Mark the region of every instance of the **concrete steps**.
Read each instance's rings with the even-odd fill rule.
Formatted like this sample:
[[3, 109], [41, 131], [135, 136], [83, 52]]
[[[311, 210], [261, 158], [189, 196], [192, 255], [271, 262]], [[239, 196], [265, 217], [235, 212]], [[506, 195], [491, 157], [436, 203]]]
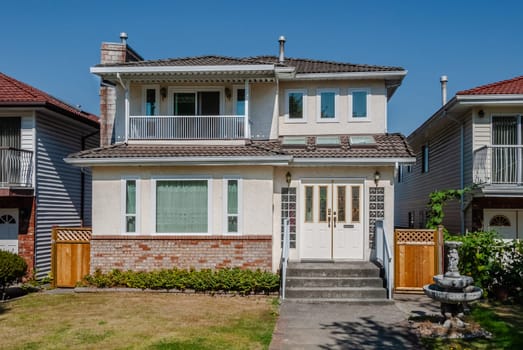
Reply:
[[288, 265], [287, 272], [285, 298], [289, 301], [315, 303], [326, 302], [364, 304], [381, 304], [392, 303], [387, 298], [386, 290], [383, 286], [383, 281], [380, 277], [380, 271], [378, 267], [369, 262], [293, 262]]

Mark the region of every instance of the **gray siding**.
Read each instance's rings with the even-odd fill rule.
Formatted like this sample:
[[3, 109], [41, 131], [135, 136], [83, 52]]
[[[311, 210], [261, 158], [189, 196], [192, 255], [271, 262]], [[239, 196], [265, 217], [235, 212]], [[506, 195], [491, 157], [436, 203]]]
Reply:
[[[46, 276], [50, 272], [51, 266], [51, 230], [53, 226], [81, 226], [81, 169], [65, 163], [63, 159], [71, 153], [81, 150], [81, 136], [94, 132], [93, 128], [55, 116], [50, 116], [39, 114], [36, 118], [36, 191], [37, 202], [36, 211], [35, 246], [35, 265], [38, 277]], [[86, 183], [92, 180], [87, 176]]]
[[[408, 212], [415, 212], [414, 227], [423, 226], [420, 217], [428, 210], [427, 205], [430, 193], [436, 190], [455, 189], [460, 188], [460, 125], [455, 122], [449, 121], [444, 128], [420, 136], [416, 139], [408, 139], [416, 154], [416, 163], [412, 166], [412, 170], [409, 174], [405, 170], [403, 180], [395, 186], [395, 226], [408, 227]], [[445, 215], [443, 223], [450, 232], [460, 232], [460, 204], [456, 200], [447, 204], [444, 211]], [[429, 145], [429, 172], [421, 173], [421, 149], [423, 145]]]

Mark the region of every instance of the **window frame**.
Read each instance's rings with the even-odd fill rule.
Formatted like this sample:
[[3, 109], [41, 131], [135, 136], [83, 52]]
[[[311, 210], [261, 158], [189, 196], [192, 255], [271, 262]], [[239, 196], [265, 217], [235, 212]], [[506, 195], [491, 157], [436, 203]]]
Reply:
[[[348, 120], [351, 122], [366, 122], [371, 121], [371, 116], [370, 118], [371, 112], [371, 88], [352, 88], [348, 90]], [[353, 117], [353, 92], [366, 92], [366, 117]]]
[[[140, 176], [123, 176], [120, 180], [121, 194], [120, 198], [121, 208], [121, 214], [120, 233], [126, 235], [136, 235], [140, 234], [141, 222], [141, 214], [140, 205], [141, 201]], [[135, 232], [127, 232], [127, 217], [132, 216], [127, 213], [127, 181], [135, 181], [136, 191], [135, 199], [136, 201], [135, 206], [136, 210], [135, 217]]]
[[[335, 88], [322, 88], [316, 90], [316, 121], [320, 123], [335, 123], [339, 122], [339, 89]], [[322, 118], [321, 116], [322, 98], [321, 93], [334, 93], [334, 118]]]
[[[244, 111], [244, 114], [238, 114], [237, 107], [238, 100], [237, 98], [238, 90], [244, 90], [245, 96], [244, 94], [245, 98], [244, 103], [247, 102], [247, 92], [244, 85], [235, 85], [233, 86], [233, 90], [232, 103], [233, 103], [232, 107], [233, 115], [238, 116], [245, 116], [247, 111]], [[244, 108], [245, 110], [245, 106], [244, 104]]]
[[424, 144], [421, 148], [421, 174], [428, 173], [430, 169], [429, 163], [430, 153], [429, 145], [428, 144]]
[[[212, 229], [213, 206], [212, 201], [212, 195], [213, 191], [212, 186], [213, 182], [211, 176], [202, 175], [194, 176], [187, 175], [185, 176], [155, 176], [151, 178], [151, 224], [152, 226], [150, 231], [154, 235], [184, 236], [194, 236], [211, 235]], [[156, 210], [157, 202], [157, 198], [156, 194], [158, 181], [207, 181], [207, 232], [193, 232], [189, 233], [169, 232], [157, 232], [157, 224], [156, 220], [157, 208]]]
[[[221, 86], [209, 87], [189, 86], [185, 87], [170, 86], [168, 89], [168, 114], [174, 116], [174, 93], [193, 93], [196, 95], [195, 102], [195, 110], [198, 114], [198, 103], [199, 103], [198, 96], [198, 92], [213, 92], [211, 91], [219, 92], [219, 104], [220, 102], [219, 111], [219, 115], [224, 115], [225, 102], [224, 98], [225, 94], [225, 87]], [[197, 114], [190, 117], [197, 117], [202, 115]]]
[[[285, 92], [285, 115], [284, 113], [286, 123], [307, 123], [307, 113], [308, 115], [307, 108], [307, 89], [286, 89]], [[300, 93], [303, 95], [302, 100], [302, 118], [290, 118], [289, 101], [290, 94], [294, 93]]]
[[[158, 116], [160, 111], [160, 89], [159, 85], [143, 85], [142, 88], [142, 104], [141, 109], [143, 117], [144, 116]], [[147, 90], [155, 90], [155, 101], [156, 109], [154, 114], [148, 115], [146, 114], [147, 94]]]
[[[223, 234], [228, 235], [243, 235], [243, 209], [242, 211], [243, 203], [243, 196], [242, 192], [243, 182], [241, 176], [227, 176], [223, 178], [223, 196], [222, 194], [223, 202], [223, 224], [222, 228]], [[228, 219], [231, 215], [228, 211], [228, 183], [232, 180], [236, 180], [238, 185], [238, 191], [237, 193], [238, 197], [237, 202], [238, 200], [238, 213], [236, 214], [237, 220], [237, 232], [230, 232], [228, 225]]]

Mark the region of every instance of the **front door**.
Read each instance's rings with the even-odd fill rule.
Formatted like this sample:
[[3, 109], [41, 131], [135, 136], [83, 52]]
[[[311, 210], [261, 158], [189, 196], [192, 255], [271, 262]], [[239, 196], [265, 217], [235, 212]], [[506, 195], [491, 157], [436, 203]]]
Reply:
[[14, 253], [18, 253], [18, 209], [0, 209], [0, 250], [6, 250]]
[[363, 254], [364, 240], [362, 210], [363, 184], [347, 181], [335, 180], [324, 182], [304, 182], [301, 187], [302, 209], [301, 232], [302, 230], [301, 259], [338, 260], [363, 260]]

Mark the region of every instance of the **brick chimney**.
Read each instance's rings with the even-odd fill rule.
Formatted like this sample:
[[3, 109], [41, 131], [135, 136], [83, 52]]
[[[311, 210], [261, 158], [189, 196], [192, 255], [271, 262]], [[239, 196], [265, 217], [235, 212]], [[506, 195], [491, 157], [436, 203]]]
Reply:
[[[114, 126], [116, 114], [116, 87], [106, 83], [102, 83], [100, 87], [100, 106], [101, 128], [100, 146], [107, 146], [115, 142], [114, 137]], [[115, 43], [103, 42], [101, 48], [101, 55], [100, 64], [118, 64], [128, 62], [142, 61], [144, 59], [132, 49], [127, 43], [128, 36], [124, 31], [120, 35], [121, 42]]]

